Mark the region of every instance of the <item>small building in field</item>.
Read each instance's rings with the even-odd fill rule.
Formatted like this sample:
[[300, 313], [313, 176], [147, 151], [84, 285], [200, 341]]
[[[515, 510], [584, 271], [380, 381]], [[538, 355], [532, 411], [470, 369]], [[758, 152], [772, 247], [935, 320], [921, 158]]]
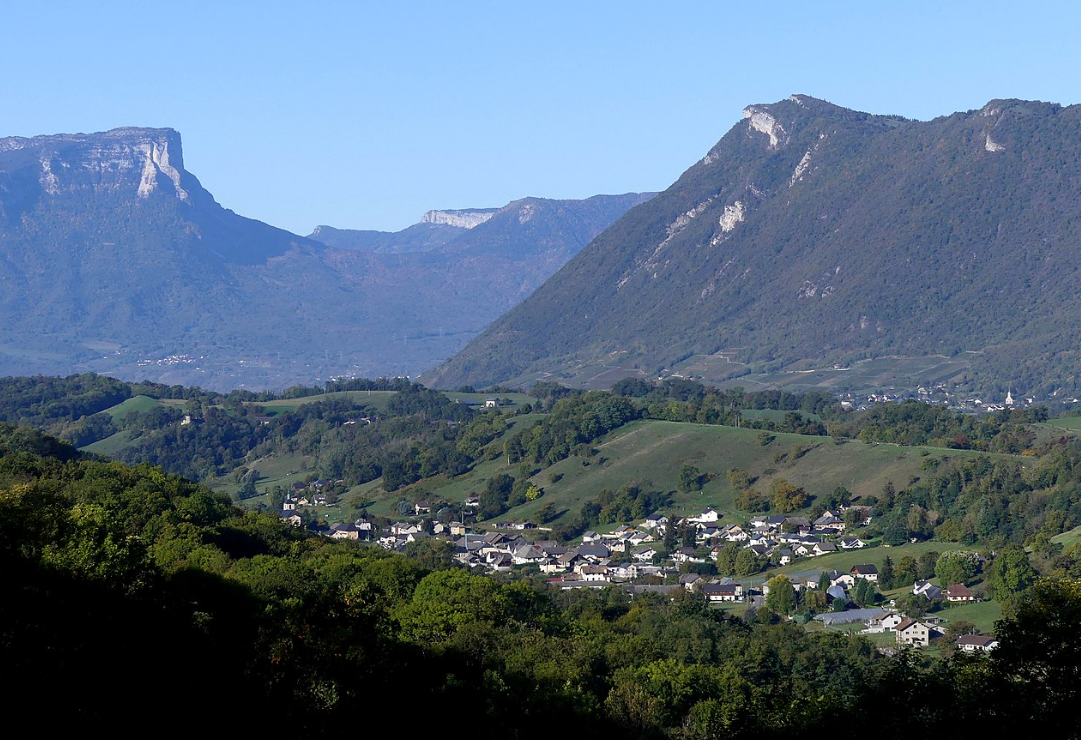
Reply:
[[700, 587], [700, 591], [706, 598], [709, 602], [736, 602], [744, 600], [744, 590], [742, 584], [732, 582], [725, 584], [715, 583], [711, 583]]
[[987, 652], [997, 647], [999, 643], [994, 637], [986, 635], [963, 635], [957, 639], [957, 647], [961, 650], [967, 652]]
[[850, 572], [854, 577], [863, 579], [872, 582], [877, 582], [878, 580], [879, 574], [876, 566], [872, 564], [861, 564], [853, 566]]
[[974, 592], [963, 584], [955, 584], [947, 587], [946, 592], [946, 599], [950, 602], [975, 602], [980, 600]]

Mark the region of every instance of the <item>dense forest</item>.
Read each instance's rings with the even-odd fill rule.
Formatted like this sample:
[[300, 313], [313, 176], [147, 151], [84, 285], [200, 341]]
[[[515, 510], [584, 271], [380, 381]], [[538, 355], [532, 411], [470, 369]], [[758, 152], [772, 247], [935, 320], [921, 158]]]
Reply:
[[[0, 600], [0, 659], [10, 705], [48, 718], [50, 727], [100, 731], [139, 726], [170, 714], [168, 732], [215, 729], [331, 734], [346, 726], [398, 726], [421, 706], [433, 724], [463, 720], [472, 731], [536, 738], [560, 732], [615, 732], [626, 737], [834, 737], [839, 717], [869, 717], [896, 732], [932, 732], [938, 737], [974, 737], [993, 730], [1039, 732], [1051, 737], [1077, 737], [1075, 671], [1081, 660], [1075, 634], [1081, 625], [1081, 582], [1048, 577], [1028, 591], [998, 628], [1002, 647], [985, 659], [962, 655], [929, 661], [914, 653], [885, 657], [857, 636], [813, 634], [763, 608], [739, 620], [710, 609], [693, 595], [630, 598], [619, 591], [559, 592], [531, 580], [502, 581], [451, 567], [445, 557], [392, 555], [359, 545], [307, 537], [267, 516], [239, 510], [204, 488], [154, 468], [87, 459], [62, 442], [5, 424], [0, 427], [0, 556], [5, 564], [7, 598]], [[188, 710], [169, 713], [182, 696]]]

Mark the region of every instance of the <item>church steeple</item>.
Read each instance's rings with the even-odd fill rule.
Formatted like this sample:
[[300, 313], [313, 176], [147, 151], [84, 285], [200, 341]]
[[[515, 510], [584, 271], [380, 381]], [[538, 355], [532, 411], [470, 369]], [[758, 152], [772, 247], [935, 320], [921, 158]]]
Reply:
[[1005, 399], [1005, 405], [1009, 406], [1014, 405], [1015, 402], [1012, 396], [1012, 386], [1008, 391], [1007, 395]]

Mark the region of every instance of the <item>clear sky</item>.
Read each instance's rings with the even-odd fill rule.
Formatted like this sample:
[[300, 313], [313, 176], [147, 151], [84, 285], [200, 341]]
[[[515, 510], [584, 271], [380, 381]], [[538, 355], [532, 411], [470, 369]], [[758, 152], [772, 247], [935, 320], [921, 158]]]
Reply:
[[803, 92], [851, 108], [923, 119], [980, 107], [992, 98], [1019, 97], [1070, 104], [1081, 102], [1081, 4], [1066, 2], [628, 2], [295, 2], [87, 2], [5, 3], [0, 16], [0, 136], [103, 130], [124, 125], [173, 127], [183, 133], [186, 165], [226, 208], [306, 235], [318, 223], [351, 228], [401, 229], [432, 208], [497, 206], [527, 195], [562, 198], [665, 188], [739, 120], [743, 106]]

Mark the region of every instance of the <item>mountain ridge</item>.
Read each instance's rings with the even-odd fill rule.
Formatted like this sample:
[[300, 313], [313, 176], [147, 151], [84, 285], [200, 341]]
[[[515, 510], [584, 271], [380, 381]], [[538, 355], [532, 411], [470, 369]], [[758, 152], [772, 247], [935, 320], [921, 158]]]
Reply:
[[[519, 306], [494, 323], [458, 355], [422, 378], [428, 384], [491, 383], [552, 375], [577, 382], [618, 365], [629, 374], [651, 375], [677, 371], [693, 357], [714, 357], [714, 367], [701, 376], [718, 381], [805, 364], [820, 367], [884, 355], [981, 352], [965, 382], [1015, 384], [1048, 392], [1071, 386], [1069, 340], [1050, 342], [1049, 325], [1079, 326], [1081, 317], [1067, 317], [1059, 305], [1074, 272], [1068, 245], [1078, 241], [1076, 196], [1081, 194], [1081, 165], [1073, 153], [1081, 142], [1081, 106], [995, 99], [980, 109], [924, 121], [861, 113], [803, 95], [747, 107], [738, 123], [667, 190], [613, 224]], [[1019, 305], [986, 299], [1028, 282]], [[1025, 193], [1027, 209], [1018, 208], [1017, 192]], [[1055, 246], [1041, 255], [1035, 245], [1048, 242]], [[1000, 279], [1003, 271], [1017, 275], [1021, 282]]]
[[[582, 235], [571, 206], [547, 219], [539, 235], [485, 224], [488, 242], [502, 247], [444, 255], [436, 253], [382, 254], [338, 248], [244, 217], [220, 205], [184, 167], [182, 139], [176, 130], [125, 127], [98, 134], [69, 134], [0, 138], [0, 374], [64, 374], [87, 371], [225, 389], [238, 386], [279, 387], [342, 376], [415, 375], [453, 353], [489, 322], [530, 291], [595, 234]], [[596, 232], [621, 213], [622, 205], [613, 201]], [[422, 224], [429, 229], [467, 231], [447, 224]]]

